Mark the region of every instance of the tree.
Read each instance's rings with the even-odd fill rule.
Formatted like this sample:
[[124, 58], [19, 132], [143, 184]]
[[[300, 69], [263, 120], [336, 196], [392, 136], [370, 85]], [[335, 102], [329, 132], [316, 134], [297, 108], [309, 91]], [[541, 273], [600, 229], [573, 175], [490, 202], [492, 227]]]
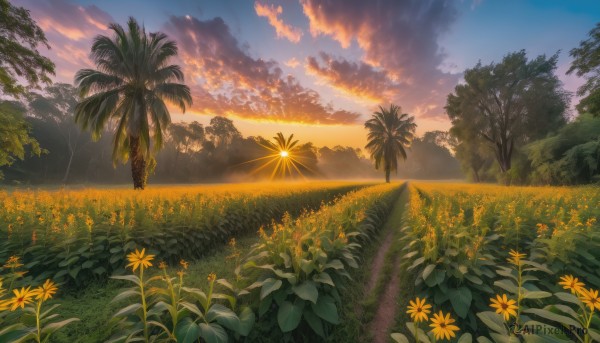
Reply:
[[[0, 103], [0, 167], [6, 165], [11, 165], [17, 159], [24, 160], [28, 145], [32, 153], [38, 156], [43, 152], [36, 140], [30, 137], [30, 125], [24, 120], [23, 115], [25, 109], [17, 103], [5, 101]], [[2, 172], [0, 172], [0, 179], [4, 178]]]
[[234, 125], [231, 119], [220, 116], [216, 116], [211, 119], [210, 124], [205, 130], [206, 134], [208, 134], [213, 142], [217, 148], [220, 147], [230, 145], [234, 139], [238, 139], [242, 137], [241, 134]]
[[41, 45], [50, 48], [44, 33], [31, 17], [29, 11], [21, 7], [15, 7], [6, 0], [0, 0], [0, 86], [3, 93], [8, 95], [17, 96], [25, 94], [25, 87], [19, 84], [19, 79], [24, 79], [30, 87], [39, 87], [40, 83], [52, 83], [48, 75], [54, 75], [54, 64], [47, 58], [38, 53], [37, 46]]
[[77, 90], [70, 84], [59, 83], [48, 87], [44, 91], [45, 94], [32, 93], [28, 96], [30, 100], [29, 107], [33, 116], [47, 122], [55, 125], [65, 144], [67, 160], [62, 181], [64, 184], [68, 181], [75, 154], [82, 148], [89, 138], [87, 137], [82, 137], [82, 132], [76, 125], [73, 120], [76, 106], [78, 102]]
[[542, 184], [580, 184], [600, 181], [600, 118], [587, 113], [584, 113], [552, 135], [528, 144], [525, 148], [533, 169], [532, 182]]
[[365, 124], [365, 128], [369, 131], [368, 136], [368, 141], [366, 148], [370, 153], [375, 162], [376, 169], [379, 169], [382, 164], [385, 172], [386, 182], [390, 183], [390, 171], [397, 171], [398, 162], [398, 158], [402, 157], [405, 161], [407, 157], [406, 148], [410, 146], [412, 140], [417, 126], [414, 122], [414, 118], [405, 113], [399, 114], [401, 108], [395, 105], [391, 104], [387, 110], [380, 106], [380, 111], [374, 113], [371, 118]]
[[570, 74], [575, 71], [577, 76], [586, 78], [586, 82], [578, 88], [577, 95], [583, 97], [577, 106], [578, 111], [581, 113], [587, 112], [600, 117], [600, 23], [597, 23], [595, 28], [588, 33], [589, 38], [585, 41], [581, 41], [579, 47], [575, 48], [570, 51], [570, 56], [575, 58], [566, 74]]
[[517, 146], [542, 137], [565, 124], [564, 114], [568, 104], [568, 94], [562, 88], [562, 84], [554, 73], [556, 69], [557, 53], [548, 59], [543, 55], [528, 61], [524, 50], [505, 55], [501, 63], [485, 65], [478, 63], [474, 68], [466, 70], [464, 75], [465, 83], [457, 85], [454, 92], [448, 95], [446, 109], [448, 115], [452, 122], [454, 132], [460, 141], [478, 142], [478, 138], [483, 139], [493, 151], [503, 175], [510, 169], [514, 150]]
[[130, 18], [127, 25], [128, 31], [118, 24], [112, 24], [108, 27], [115, 33], [113, 37], [100, 35], [95, 38], [91, 50], [91, 56], [98, 69], [83, 69], [77, 72], [75, 80], [83, 99], [76, 107], [76, 120], [85, 129], [91, 129], [94, 139], [99, 138], [107, 122], [114, 119], [118, 123], [114, 134], [112, 159], [115, 164], [120, 160], [124, 162], [131, 158], [131, 169], [134, 189], [144, 189], [146, 182], [146, 159], [151, 158], [151, 135], [153, 140], [154, 151], [160, 150], [163, 142], [163, 132], [171, 122], [170, 114], [164, 101], [169, 102], [179, 107], [182, 112], [192, 103], [189, 87], [175, 81], [184, 82], [184, 76], [179, 65], [168, 65], [169, 60], [178, 53], [176, 43], [160, 32], [147, 34], [134, 18]]

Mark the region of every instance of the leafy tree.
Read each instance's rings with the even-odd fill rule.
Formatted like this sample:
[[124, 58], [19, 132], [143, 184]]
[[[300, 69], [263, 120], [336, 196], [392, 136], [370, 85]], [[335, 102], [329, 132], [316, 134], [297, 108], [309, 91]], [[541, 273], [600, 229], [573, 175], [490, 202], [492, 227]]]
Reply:
[[216, 116], [211, 119], [210, 124], [205, 130], [206, 133], [211, 139], [217, 148], [218, 147], [231, 144], [235, 139], [239, 139], [242, 137], [240, 132], [236, 128], [231, 120], [225, 117], [220, 116]]
[[100, 35], [95, 38], [91, 51], [91, 55], [98, 69], [82, 69], [76, 74], [75, 81], [83, 98], [76, 108], [76, 120], [85, 129], [89, 128], [97, 140], [106, 124], [112, 119], [118, 122], [114, 135], [113, 146], [113, 162], [131, 160], [131, 167], [134, 189], [144, 189], [146, 182], [146, 161], [151, 155], [151, 135], [155, 152], [163, 145], [163, 131], [172, 122], [165, 101], [173, 103], [183, 112], [192, 102], [189, 88], [178, 82], [183, 82], [184, 76], [179, 66], [167, 64], [178, 53], [176, 42], [168, 40], [165, 34], [159, 32], [147, 34], [144, 28], [141, 28], [134, 18], [130, 18], [127, 25], [127, 32], [119, 24], [112, 24], [108, 27], [115, 33], [113, 37]]
[[400, 114], [401, 108], [395, 105], [391, 104], [389, 109], [385, 109], [380, 105], [380, 111], [374, 113], [371, 118], [365, 124], [365, 128], [369, 131], [368, 136], [368, 141], [366, 148], [370, 153], [375, 162], [376, 170], [382, 165], [385, 173], [386, 182], [390, 183], [390, 171], [397, 171], [398, 163], [398, 158], [402, 157], [405, 161], [407, 157], [406, 148], [410, 146], [412, 140], [417, 126], [414, 122], [414, 118], [405, 113]]
[[576, 94], [583, 97], [577, 106], [578, 111], [581, 113], [587, 112], [600, 117], [600, 23], [597, 23], [595, 28], [590, 31], [587, 40], [580, 42], [579, 47], [572, 49], [570, 54], [574, 59], [567, 73], [568, 74], [575, 72], [577, 76], [586, 78], [586, 81], [578, 90]]
[[64, 142], [65, 150], [60, 151], [60, 155], [68, 157], [64, 169], [63, 184], [68, 181], [75, 155], [81, 150], [88, 141], [89, 138], [82, 135], [82, 131], [74, 122], [74, 114], [78, 99], [77, 91], [72, 85], [68, 84], [60, 83], [48, 87], [44, 90], [44, 94], [32, 93], [28, 96], [29, 100], [29, 106], [32, 116], [55, 125], [58, 132]]
[[32, 87], [39, 87], [40, 83], [52, 83], [48, 75], [54, 75], [54, 64], [47, 58], [39, 54], [36, 48], [40, 45], [50, 48], [44, 33], [31, 17], [29, 11], [21, 7], [15, 7], [6, 0], [0, 0], [0, 88], [2, 93], [14, 96], [24, 95], [26, 88], [19, 84], [19, 79], [24, 79]]
[[[30, 137], [30, 125], [24, 119], [22, 114], [26, 111], [20, 104], [8, 101], [0, 102], [0, 166], [10, 165], [17, 159], [24, 160], [28, 146], [32, 153], [39, 156], [43, 152], [38, 143], [35, 139]], [[0, 170], [0, 179], [3, 179], [3, 174]]]
[[[477, 64], [474, 68], [466, 70], [464, 74], [465, 83], [457, 85], [454, 92], [448, 95], [446, 109], [448, 115], [452, 122], [454, 133], [460, 142], [473, 145], [483, 139], [491, 149], [503, 175], [510, 169], [514, 150], [523, 144], [542, 137], [565, 124], [564, 112], [568, 106], [568, 94], [562, 89], [562, 85], [555, 73], [558, 55], [556, 54], [549, 58], [543, 55], [528, 61], [524, 50], [523, 50], [505, 56], [501, 62], [487, 65]], [[469, 150], [476, 151], [475, 147]]]
[[533, 169], [532, 182], [540, 184], [579, 184], [600, 181], [600, 118], [584, 113], [575, 120], [562, 128], [556, 134], [534, 142], [526, 146], [526, 150]]

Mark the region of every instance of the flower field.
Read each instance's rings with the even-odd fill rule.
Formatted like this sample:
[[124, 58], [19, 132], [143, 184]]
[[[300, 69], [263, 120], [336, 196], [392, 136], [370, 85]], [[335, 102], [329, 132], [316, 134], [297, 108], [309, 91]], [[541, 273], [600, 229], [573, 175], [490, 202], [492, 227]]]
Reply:
[[[597, 187], [564, 188], [546, 187], [512, 187], [433, 183], [417, 183], [410, 186], [410, 198], [402, 243], [405, 247], [403, 258], [409, 272], [414, 275], [417, 298], [408, 308], [412, 320], [407, 326], [412, 335], [424, 341], [435, 339], [461, 337], [462, 343], [477, 338], [477, 342], [562, 341], [600, 342], [600, 326], [598, 289], [600, 285], [600, 232], [597, 220], [600, 216], [600, 193]], [[428, 318], [432, 308], [436, 311], [442, 311], [452, 318], [444, 324], [447, 329], [440, 329], [439, 316]], [[400, 342], [406, 341], [406, 337], [395, 333], [394, 338]], [[435, 337], [425, 335], [432, 327]], [[459, 332], [467, 333], [463, 338]]]
[[259, 227], [280, 219], [286, 212], [294, 216], [317, 207], [363, 185], [332, 182], [327, 183], [309, 183], [298, 189], [294, 184], [234, 185], [222, 185], [198, 187], [157, 187], [141, 193], [130, 190], [88, 190], [47, 192], [43, 191], [28, 191], [0, 192], [0, 202], [4, 204], [0, 212], [0, 261], [5, 261], [12, 255], [20, 256], [32, 281], [42, 281], [47, 278], [77, 286], [115, 274], [124, 274], [125, 253], [140, 245], [153, 250], [160, 259], [174, 264], [182, 258], [191, 259], [202, 256], [237, 235], [258, 231]]
[[[285, 184], [189, 187], [159, 187], [141, 192], [116, 190], [18, 191], [0, 193], [2, 230], [0, 284], [0, 342], [38, 341], [55, 342], [139, 341], [148, 342], [381, 342], [380, 335], [371, 336], [368, 330], [376, 319], [389, 285], [399, 281], [394, 313], [388, 314], [399, 325], [384, 335], [386, 342], [593, 342], [600, 341], [600, 230], [600, 193], [597, 188], [508, 187], [443, 183], [376, 184], [341, 182], [315, 182], [301, 185]], [[65, 295], [87, 290], [93, 280], [116, 289], [99, 302], [110, 308], [110, 318], [79, 317], [77, 313], [57, 307]], [[378, 251], [388, 239], [384, 267], [372, 269]], [[84, 338], [88, 326], [98, 327], [102, 338]], [[216, 254], [222, 261], [213, 261], [209, 270], [201, 268], [206, 258]], [[341, 329], [357, 335], [339, 335]], [[84, 307], [86, 298], [78, 299]]]

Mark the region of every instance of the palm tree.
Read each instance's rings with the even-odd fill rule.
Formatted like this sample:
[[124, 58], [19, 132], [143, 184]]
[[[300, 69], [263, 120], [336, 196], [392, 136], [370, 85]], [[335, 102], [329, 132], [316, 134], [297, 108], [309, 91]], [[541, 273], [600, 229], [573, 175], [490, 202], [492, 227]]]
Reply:
[[414, 117], [404, 113], [400, 114], [401, 108], [392, 104], [388, 111], [380, 106], [380, 111], [374, 113], [371, 118], [365, 124], [365, 128], [369, 130], [368, 137], [368, 142], [365, 148], [371, 153], [371, 158], [375, 159], [375, 166], [377, 170], [383, 164], [387, 183], [390, 183], [390, 171], [397, 171], [398, 161], [398, 156], [407, 159], [406, 148], [410, 146], [412, 140], [417, 126], [414, 122]]
[[113, 38], [102, 35], [95, 37], [91, 50], [91, 57], [98, 69], [83, 69], [76, 72], [75, 81], [82, 100], [76, 105], [75, 120], [85, 129], [90, 129], [94, 138], [98, 140], [107, 123], [112, 122], [116, 124], [113, 143], [113, 164], [120, 160], [124, 163], [130, 158], [134, 189], [144, 189], [146, 181], [146, 161], [151, 155], [151, 136], [154, 152], [162, 147], [164, 131], [171, 121], [170, 114], [165, 101], [174, 104], [183, 111], [192, 104], [190, 89], [179, 82], [185, 81], [180, 66], [168, 64], [170, 58], [176, 56], [178, 51], [175, 41], [170, 41], [164, 33], [146, 33], [144, 27], [140, 27], [134, 18], [129, 18], [127, 25], [127, 33], [119, 24], [112, 24], [108, 27], [114, 32]]

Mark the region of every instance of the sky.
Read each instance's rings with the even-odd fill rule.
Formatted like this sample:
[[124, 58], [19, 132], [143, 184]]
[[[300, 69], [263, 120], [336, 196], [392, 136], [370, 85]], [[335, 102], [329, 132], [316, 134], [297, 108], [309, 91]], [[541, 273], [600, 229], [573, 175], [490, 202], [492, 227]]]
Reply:
[[443, 108], [447, 96], [462, 79], [462, 72], [480, 62], [486, 64], [499, 61], [508, 53], [525, 49], [530, 57], [559, 53], [557, 73], [567, 91], [575, 92], [584, 80], [565, 74], [571, 62], [568, 52], [579, 44], [600, 19], [600, 0], [372, 0], [260, 0], [143, 0], [11, 0], [13, 4], [27, 8], [46, 34], [51, 49], [40, 48], [41, 52], [56, 63], [55, 81], [71, 83], [78, 69], [95, 67], [89, 58], [91, 44], [97, 35], [111, 35], [108, 25], [115, 22], [124, 26], [129, 16], [133, 16], [150, 32], [162, 31], [178, 44], [179, 54], [172, 62], [182, 66], [194, 103], [184, 114], [172, 109], [173, 121], [198, 121], [206, 125], [215, 114], [230, 117], [243, 135], [271, 137], [280, 131], [286, 135], [293, 134], [303, 142], [311, 141], [318, 146], [344, 145], [362, 149], [367, 141], [363, 124], [379, 106], [399, 105], [405, 113], [415, 116], [418, 134], [433, 130], [447, 130], [451, 126]]

